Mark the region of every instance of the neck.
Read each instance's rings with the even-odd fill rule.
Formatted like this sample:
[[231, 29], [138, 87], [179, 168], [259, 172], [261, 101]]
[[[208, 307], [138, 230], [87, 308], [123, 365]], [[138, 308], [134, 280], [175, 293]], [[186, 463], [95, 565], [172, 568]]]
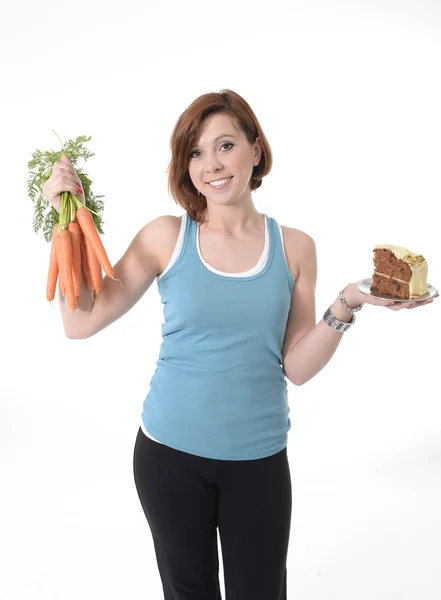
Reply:
[[207, 208], [204, 220], [200, 228], [232, 235], [239, 235], [248, 230], [260, 227], [264, 220], [263, 215], [257, 211], [253, 205], [247, 207], [221, 206], [218, 205], [212, 206], [207, 205]]

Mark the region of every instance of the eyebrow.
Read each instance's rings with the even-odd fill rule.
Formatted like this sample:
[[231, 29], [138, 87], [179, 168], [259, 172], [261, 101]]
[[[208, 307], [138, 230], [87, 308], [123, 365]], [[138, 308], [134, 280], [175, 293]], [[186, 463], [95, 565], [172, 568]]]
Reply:
[[[219, 136], [213, 140], [215, 142], [221, 138], [226, 137], [230, 137], [235, 138], [236, 136], [232, 134], [223, 134]], [[195, 147], [197, 147], [196, 145]]]

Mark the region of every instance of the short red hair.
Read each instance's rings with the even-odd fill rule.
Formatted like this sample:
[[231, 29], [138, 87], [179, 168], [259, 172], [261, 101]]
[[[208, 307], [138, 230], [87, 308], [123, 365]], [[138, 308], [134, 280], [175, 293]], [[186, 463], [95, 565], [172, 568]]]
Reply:
[[170, 141], [171, 157], [168, 169], [168, 189], [175, 202], [185, 210], [193, 221], [202, 223], [205, 214], [207, 203], [204, 195], [199, 195], [191, 180], [188, 169], [191, 150], [194, 146], [202, 123], [210, 115], [217, 113], [225, 113], [236, 119], [239, 126], [244, 133], [249, 143], [253, 144], [259, 136], [262, 148], [262, 154], [259, 164], [254, 167], [250, 183], [251, 190], [255, 190], [261, 186], [263, 177], [271, 171], [272, 165], [272, 154], [271, 149], [258, 120], [250, 106], [241, 96], [229, 89], [225, 89], [217, 93], [207, 93], [194, 100], [180, 116], [173, 130]]

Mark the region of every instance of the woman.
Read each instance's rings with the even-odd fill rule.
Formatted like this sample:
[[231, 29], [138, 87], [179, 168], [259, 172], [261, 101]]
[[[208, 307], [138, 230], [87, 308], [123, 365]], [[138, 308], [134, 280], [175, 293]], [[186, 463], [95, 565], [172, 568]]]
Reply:
[[[291, 485], [287, 451], [287, 434], [290, 428], [286, 378], [298, 386], [308, 382], [328, 363], [363, 302], [396, 310], [415, 306], [415, 302], [396, 304], [361, 294], [353, 282], [345, 287], [322, 319], [316, 325], [315, 296], [317, 269], [315, 242], [306, 232], [283, 226], [255, 209], [252, 196], [272, 167], [271, 148], [253, 111], [243, 98], [228, 89], [198, 97], [179, 118], [171, 138], [169, 189], [176, 202], [184, 209], [183, 217], [161, 216], [142, 227], [113, 271], [124, 284], [123, 288], [105, 276], [102, 292], [93, 306], [83, 280], [80, 304], [73, 317], [64, 297], [59, 296], [66, 335], [71, 338], [89, 338], [124, 314], [141, 298], [156, 277], [164, 308], [163, 343], [145, 402], [134, 450], [134, 474], [137, 491], [153, 537], [158, 566], [166, 600], [219, 600], [217, 528], [221, 539], [226, 592], [229, 600], [286, 600], [287, 573], [286, 566], [291, 516]], [[66, 156], [61, 157], [43, 193], [57, 209], [61, 190], [82, 193], [80, 181]]]

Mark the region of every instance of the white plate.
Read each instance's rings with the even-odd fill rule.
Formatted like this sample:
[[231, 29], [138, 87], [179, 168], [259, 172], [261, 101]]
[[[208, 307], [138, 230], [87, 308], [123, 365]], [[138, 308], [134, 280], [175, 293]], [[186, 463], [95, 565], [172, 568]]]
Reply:
[[392, 300], [396, 302], [415, 302], [426, 301], [435, 296], [438, 292], [438, 290], [429, 284], [427, 283], [428, 292], [423, 296], [417, 298], [405, 299], [394, 297], [378, 296], [370, 292], [370, 288], [373, 282], [373, 278], [364, 279], [357, 284], [357, 289], [364, 294], [372, 297], [381, 299], [386, 300]]

